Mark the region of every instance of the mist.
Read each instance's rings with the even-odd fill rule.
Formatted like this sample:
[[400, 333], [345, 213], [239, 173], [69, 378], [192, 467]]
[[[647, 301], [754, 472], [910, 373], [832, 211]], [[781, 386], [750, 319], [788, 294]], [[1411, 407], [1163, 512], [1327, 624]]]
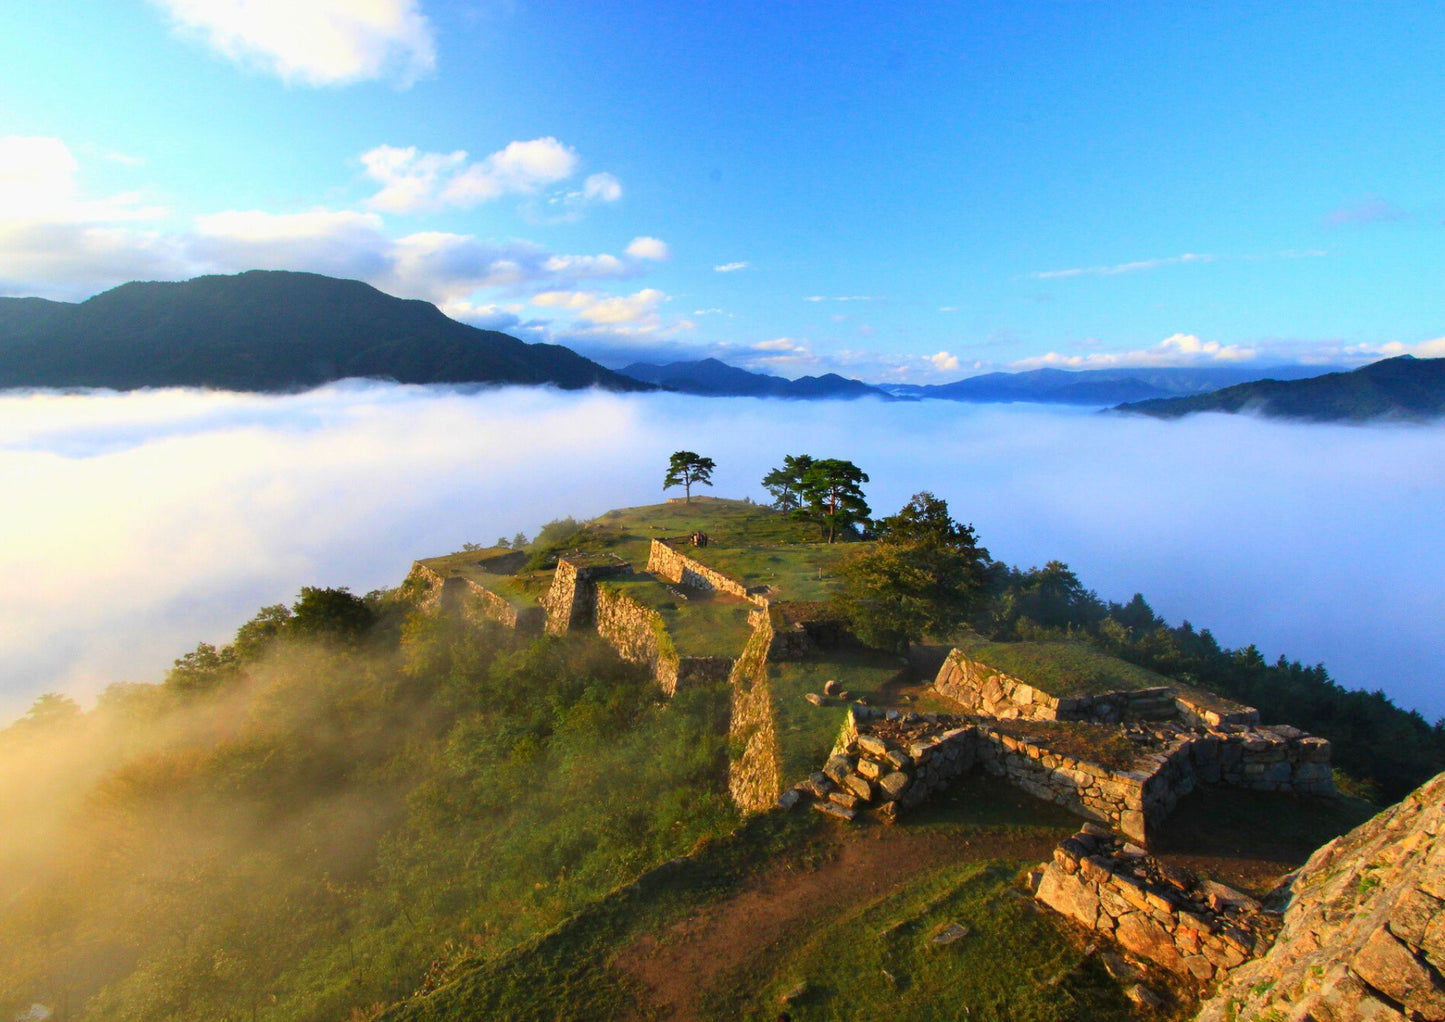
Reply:
[[1445, 427], [1292, 425], [1244, 416], [1199, 416], [1173, 422], [1031, 406], [858, 402], [799, 403], [510, 388], [476, 392], [351, 382], [296, 395], [270, 396], [181, 391], [0, 394], [0, 485], [7, 496], [0, 539], [0, 724], [13, 720], [43, 691], [69, 693], [83, 703], [113, 681], [158, 681], [173, 659], [202, 641], [223, 642], [262, 605], [293, 600], [301, 585], [348, 586], [357, 593], [399, 583], [413, 560], [536, 529], [553, 518], [659, 501], [668, 454], [683, 447], [716, 459], [713, 495], [765, 499], [759, 479], [788, 453], [851, 459], [872, 477], [866, 492], [876, 514], [892, 512], [919, 490], [935, 491], [998, 559], [1024, 567], [1062, 559], [1104, 599], [1121, 601], [1140, 591], [1164, 618], [1210, 628], [1224, 646], [1257, 643], [1264, 655], [1324, 664], [1344, 686], [1378, 689], [1432, 719], [1445, 713], [1439, 666], [1445, 653], [1445, 546], [1437, 539], [1445, 488]]

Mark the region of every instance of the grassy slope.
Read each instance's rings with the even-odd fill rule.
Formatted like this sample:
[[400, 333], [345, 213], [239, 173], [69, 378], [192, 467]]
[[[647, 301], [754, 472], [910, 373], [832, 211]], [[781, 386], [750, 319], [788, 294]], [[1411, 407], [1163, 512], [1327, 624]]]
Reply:
[[[993, 784], [964, 782], [949, 799], [888, 831], [841, 827], [814, 814], [766, 814], [687, 859], [667, 864], [602, 900], [542, 937], [497, 958], [464, 962], [435, 992], [397, 1006], [384, 1016], [386, 1022], [502, 1017], [516, 1019], [664, 1018], [678, 1004], [640, 978], [650, 956], [661, 957], [684, 989], [685, 1017], [773, 1019], [782, 993], [805, 981], [807, 992], [788, 1007], [794, 1019], [955, 1017], [954, 1005], [968, 1005], [974, 1018], [1119, 1019], [1130, 1017], [1121, 990], [1087, 957], [1073, 929], [1049, 913], [1035, 911], [1015, 883], [1018, 868], [1039, 857], [1075, 824], [1063, 811]], [[929, 941], [939, 925], [957, 920], [970, 927], [971, 936], [953, 948], [935, 949]], [[773, 918], [769, 908], [790, 887], [803, 889], [786, 919]], [[708, 943], [709, 934], [735, 931], [721, 948]]]
[[1169, 679], [1150, 671], [1102, 653], [1080, 642], [1053, 642], [981, 643], [964, 647], [964, 653], [971, 658], [1002, 671], [1056, 697], [1068, 697], [1156, 687], [1172, 684]]

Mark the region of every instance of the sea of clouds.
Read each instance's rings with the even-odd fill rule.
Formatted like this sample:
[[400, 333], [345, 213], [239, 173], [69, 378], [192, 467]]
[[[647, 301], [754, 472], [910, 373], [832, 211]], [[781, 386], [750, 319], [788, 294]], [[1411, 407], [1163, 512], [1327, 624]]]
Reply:
[[536, 529], [552, 518], [660, 501], [668, 454], [683, 447], [715, 458], [714, 495], [766, 499], [759, 480], [788, 453], [852, 459], [872, 477], [866, 492], [876, 513], [892, 512], [923, 488], [942, 496], [998, 559], [1022, 566], [1063, 559], [1104, 599], [1126, 600], [1138, 590], [1172, 623], [1186, 618], [1231, 646], [1256, 642], [1266, 655], [1323, 663], [1343, 685], [1381, 690], [1433, 720], [1445, 712], [1440, 665], [1445, 657], [1445, 565], [1439, 510], [1445, 503], [1445, 427], [1300, 425], [1210, 414], [1172, 422], [1035, 406], [860, 402], [799, 403], [511, 388], [465, 393], [452, 389], [349, 382], [298, 395], [272, 396], [185, 391], [0, 394], [0, 726], [22, 713], [40, 692], [63, 691], [84, 701], [113, 681], [158, 681], [173, 659], [202, 641], [224, 642], [260, 605], [292, 601], [301, 585], [345, 585], [358, 593], [399, 583], [413, 560]]

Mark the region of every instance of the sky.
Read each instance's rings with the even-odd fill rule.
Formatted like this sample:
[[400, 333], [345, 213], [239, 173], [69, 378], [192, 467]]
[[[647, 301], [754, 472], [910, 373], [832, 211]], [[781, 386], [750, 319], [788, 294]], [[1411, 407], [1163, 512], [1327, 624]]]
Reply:
[[175, 279], [255, 268], [304, 270], [363, 279], [394, 295], [431, 299], [456, 318], [530, 339], [562, 342], [609, 365], [710, 356], [785, 377], [833, 371], [871, 381], [945, 382], [983, 371], [1140, 365], [1354, 365], [1392, 355], [1445, 356], [1445, 6], [1434, 3], [956, 3], [590, 4], [517, 0], [96, 0], [8, 5], [0, 41], [0, 294], [76, 301], [131, 279]]
[[767, 500], [760, 479], [789, 453], [850, 458], [870, 476], [865, 491], [876, 516], [891, 513], [925, 487], [940, 496], [998, 560], [1024, 568], [1062, 559], [1104, 599], [1124, 603], [1138, 591], [1172, 624], [1187, 619], [1231, 648], [1256, 643], [1265, 656], [1324, 664], [1342, 685], [1384, 692], [1433, 721], [1444, 716], [1445, 545], [1439, 542], [1438, 508], [1445, 505], [1445, 429], [1419, 426], [1332, 426], [1214, 414], [1170, 422], [1060, 408], [929, 402], [795, 402], [507, 388], [480, 392], [352, 381], [290, 396], [173, 390], [76, 394], [0, 392], [0, 491], [9, 495], [0, 536], [0, 727], [19, 716], [43, 691], [65, 692], [83, 703], [112, 682], [158, 682], [173, 660], [203, 641], [222, 644], [263, 605], [294, 602], [302, 585], [347, 586], [356, 594], [400, 584], [413, 560], [536, 531], [549, 520], [659, 502], [670, 451], [704, 450], [717, 464], [709, 494]]

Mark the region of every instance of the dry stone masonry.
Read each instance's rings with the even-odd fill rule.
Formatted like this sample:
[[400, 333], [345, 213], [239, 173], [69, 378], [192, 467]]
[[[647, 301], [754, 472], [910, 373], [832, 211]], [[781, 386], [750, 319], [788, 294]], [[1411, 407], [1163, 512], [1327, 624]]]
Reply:
[[[819, 810], [851, 820], [858, 809], [872, 805], [888, 818], [919, 803], [976, 765], [1039, 798], [1056, 803], [1087, 819], [1110, 826], [1133, 841], [1146, 846], [1162, 819], [1199, 783], [1312, 793], [1332, 792], [1328, 742], [1287, 727], [1146, 725], [1138, 723], [1121, 726], [1005, 721], [958, 715], [908, 713], [853, 707], [820, 782], [816, 774], [797, 789], [817, 800]], [[840, 771], [843, 759], [865, 782], [881, 781], [882, 765], [901, 775], [886, 787], [868, 787], [831, 775]], [[1091, 743], [1125, 756], [1127, 765], [1111, 765], [1088, 753]], [[853, 792], [854, 798], [834, 797], [842, 788]]]
[[1265, 912], [1254, 899], [1230, 888], [1158, 862], [1139, 847], [1120, 840], [1104, 827], [1088, 824], [1057, 847], [1053, 859], [1036, 876], [1036, 898], [1059, 913], [1117, 942], [1122, 948], [1169, 971], [1183, 981], [1199, 984], [1213, 981], [1265, 952], [1279, 926], [1278, 916]]
[[934, 682], [935, 690], [971, 711], [1002, 719], [1065, 720], [1115, 723], [1127, 720], [1149, 721], [1178, 719], [1213, 727], [1234, 724], [1246, 726], [1259, 723], [1258, 710], [1215, 697], [1181, 693], [1169, 685], [1062, 697], [1056, 696], [992, 666], [970, 658], [965, 651], [953, 649], [939, 669]]
[[767, 598], [751, 591], [741, 583], [717, 571], [686, 555], [665, 541], [654, 539], [651, 543], [646, 570], [675, 584], [695, 589], [720, 592], [746, 599], [762, 607], [767, 607]]

